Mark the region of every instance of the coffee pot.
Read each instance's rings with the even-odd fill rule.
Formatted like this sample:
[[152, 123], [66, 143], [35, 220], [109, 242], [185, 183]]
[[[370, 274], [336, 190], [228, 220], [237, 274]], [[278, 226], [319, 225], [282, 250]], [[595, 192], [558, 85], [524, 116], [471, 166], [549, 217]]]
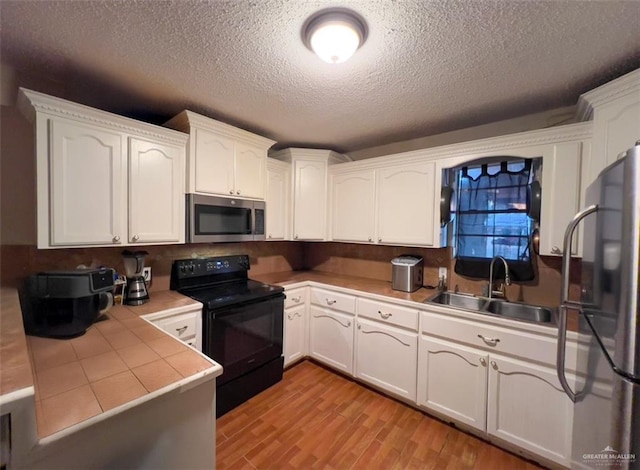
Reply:
[[132, 252], [125, 249], [122, 253], [125, 273], [127, 282], [124, 297], [124, 303], [127, 305], [141, 305], [149, 301], [149, 296], [145, 279], [143, 274], [145, 257], [149, 253], [145, 251], [138, 251]]

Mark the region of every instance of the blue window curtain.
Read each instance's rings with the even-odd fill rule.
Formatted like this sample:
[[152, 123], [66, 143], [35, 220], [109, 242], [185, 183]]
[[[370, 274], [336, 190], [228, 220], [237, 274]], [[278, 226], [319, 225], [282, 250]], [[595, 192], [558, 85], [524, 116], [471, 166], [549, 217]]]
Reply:
[[[517, 281], [533, 280], [535, 276], [530, 251], [530, 237], [532, 229], [532, 221], [527, 215], [527, 191], [531, 176], [531, 159], [530, 160], [506, 161], [495, 164], [483, 164], [475, 167], [467, 166], [460, 169], [457, 176], [456, 206], [454, 232], [455, 245], [456, 273], [470, 277], [488, 279], [491, 260], [496, 256], [502, 256], [508, 261], [512, 278]], [[503, 263], [496, 263], [494, 267], [494, 275], [504, 277]]]

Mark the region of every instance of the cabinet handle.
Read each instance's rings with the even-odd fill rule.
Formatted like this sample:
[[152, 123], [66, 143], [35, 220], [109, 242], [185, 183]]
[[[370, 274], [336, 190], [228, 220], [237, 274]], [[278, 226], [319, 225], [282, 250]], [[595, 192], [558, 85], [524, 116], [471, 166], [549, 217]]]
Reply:
[[134, 241], [138, 241], [139, 239], [139, 234], [138, 236], [137, 234], [133, 236], [132, 239]]
[[176, 330], [180, 336], [182, 334], [187, 330], [188, 326], [188, 325], [178, 328], [176, 328]]
[[500, 340], [499, 338], [495, 338], [487, 337], [481, 334], [476, 335], [486, 343], [490, 345], [496, 345]]
[[295, 296], [297, 297], [292, 297], [291, 299], [292, 301], [297, 303], [301, 301], [301, 296]]
[[351, 321], [347, 321], [347, 327], [350, 327], [351, 325]]
[[294, 312], [293, 314], [289, 313], [287, 315], [289, 320], [292, 320], [297, 316], [301, 318], [302, 318], [302, 315], [298, 312]]
[[298, 234], [294, 235], [294, 239], [298, 239], [298, 235], [296, 235]]
[[336, 303], [338, 301], [336, 300], [331, 300], [327, 298], [325, 298], [326, 303], [330, 306]]
[[113, 237], [112, 241], [115, 243], [119, 242], [120, 241], [120, 237], [117, 235]]
[[271, 233], [270, 235], [269, 233], [268, 238], [271, 239], [272, 237]]
[[361, 326], [359, 323], [357, 326], [358, 331], [359, 330], [361, 330]]
[[486, 362], [485, 358], [480, 358], [479, 361], [482, 366], [486, 366]]
[[233, 189], [229, 191], [229, 194], [233, 195], [234, 194], [234, 190]]
[[556, 254], [562, 254], [562, 250], [557, 246], [553, 246], [551, 252], [551, 253]]
[[382, 311], [378, 310], [378, 313], [383, 319], [387, 319], [392, 316], [392, 313], [383, 313]]
[[371, 237], [369, 237], [368, 240], [370, 242], [372, 242], [373, 241]]
[[496, 362], [495, 361], [491, 361], [491, 365], [493, 368], [493, 369], [497, 370], [498, 368], [498, 366]]
[[380, 238], [378, 238], [378, 243], [381, 243], [382, 241], [382, 239]]
[[238, 195], [242, 194], [241, 193], [240, 190], [237, 190], [236, 193]]

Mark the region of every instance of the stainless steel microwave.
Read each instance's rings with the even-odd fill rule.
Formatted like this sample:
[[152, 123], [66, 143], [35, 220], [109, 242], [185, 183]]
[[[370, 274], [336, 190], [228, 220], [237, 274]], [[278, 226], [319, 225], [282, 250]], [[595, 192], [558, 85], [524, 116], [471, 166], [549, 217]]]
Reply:
[[203, 243], [265, 240], [265, 202], [194, 194], [187, 194], [186, 199], [186, 210], [187, 216], [186, 239], [188, 243]]

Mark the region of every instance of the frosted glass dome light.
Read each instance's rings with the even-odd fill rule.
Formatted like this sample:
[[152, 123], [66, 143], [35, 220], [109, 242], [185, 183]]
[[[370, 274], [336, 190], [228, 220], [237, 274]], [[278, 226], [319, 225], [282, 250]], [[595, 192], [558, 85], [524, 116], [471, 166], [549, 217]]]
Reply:
[[310, 18], [303, 29], [303, 37], [305, 44], [325, 62], [333, 64], [342, 63], [349, 59], [364, 42], [366, 31], [364, 23], [356, 14], [348, 10], [331, 10], [318, 13]]

